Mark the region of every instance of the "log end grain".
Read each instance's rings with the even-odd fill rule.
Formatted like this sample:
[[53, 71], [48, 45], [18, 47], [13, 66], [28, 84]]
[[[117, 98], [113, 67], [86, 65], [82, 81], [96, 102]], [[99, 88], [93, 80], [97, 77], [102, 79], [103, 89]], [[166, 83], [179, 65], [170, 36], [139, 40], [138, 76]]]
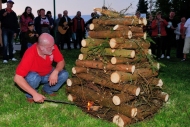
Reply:
[[155, 86], [162, 87], [163, 86], [163, 82], [162, 79], [159, 79], [158, 84]]
[[76, 74], [76, 70], [74, 66], [72, 69], [72, 73], [75, 74]]
[[131, 68], [131, 73], [133, 74], [135, 70], [135, 66], [134, 64]]
[[109, 44], [111, 48], [115, 48], [116, 44], [116, 42], [114, 41], [110, 41]]
[[71, 79], [67, 79], [66, 83], [67, 81], [67, 86], [72, 86], [72, 83]]
[[72, 102], [75, 102], [73, 101], [77, 98], [72, 95], [70, 93], [67, 97], [68, 100]]
[[114, 116], [112, 122], [113, 120], [113, 124], [114, 122], [117, 126], [121, 127], [125, 127], [126, 125], [131, 123], [131, 119], [129, 117], [119, 114], [118, 114]]
[[87, 45], [86, 40], [83, 39], [81, 42], [82, 47], [86, 47]]
[[78, 60], [79, 59], [80, 60], [84, 60], [84, 55], [83, 54], [79, 54]]
[[114, 83], [119, 83], [121, 77], [120, 76], [117, 72], [115, 72], [111, 74], [111, 81]]
[[119, 27], [119, 25], [115, 25], [113, 28], [113, 30], [117, 30]]
[[111, 59], [111, 63], [114, 64], [118, 63], [117, 62], [117, 61], [116, 57], [112, 57]]
[[133, 108], [131, 111], [131, 117], [134, 118], [137, 114], [137, 108]]
[[140, 88], [139, 86], [136, 90], [135, 96], [136, 95], [137, 97], [140, 93]]
[[128, 31], [128, 38], [131, 39], [132, 37], [132, 32], [130, 31]]
[[116, 95], [114, 96], [113, 96], [112, 100], [115, 105], [120, 105], [121, 103], [121, 102], [120, 98]]
[[131, 58], [134, 58], [135, 56], [135, 51], [133, 51], [135, 50], [131, 51]]
[[94, 30], [94, 24], [90, 24], [89, 27], [90, 30]]

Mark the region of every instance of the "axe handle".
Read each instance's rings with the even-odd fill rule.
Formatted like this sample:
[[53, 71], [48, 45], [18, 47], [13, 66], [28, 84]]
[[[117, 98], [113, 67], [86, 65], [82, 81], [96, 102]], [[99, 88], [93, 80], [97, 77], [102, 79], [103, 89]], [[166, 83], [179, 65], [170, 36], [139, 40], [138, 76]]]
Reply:
[[76, 104], [64, 101], [55, 100], [47, 99], [47, 97], [44, 101], [57, 103], [69, 104], [70, 105], [74, 105]]

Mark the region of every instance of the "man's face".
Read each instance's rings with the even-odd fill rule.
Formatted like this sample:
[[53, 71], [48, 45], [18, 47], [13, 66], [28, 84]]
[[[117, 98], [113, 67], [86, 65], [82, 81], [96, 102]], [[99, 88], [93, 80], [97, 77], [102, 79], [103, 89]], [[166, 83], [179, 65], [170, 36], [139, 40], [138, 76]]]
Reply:
[[50, 43], [43, 46], [42, 49], [43, 47], [42, 53], [45, 55], [52, 55], [52, 53], [54, 49], [54, 42], [50, 42]]
[[45, 16], [45, 10], [41, 10], [40, 13], [41, 16]]
[[62, 18], [62, 15], [60, 14], [58, 14], [58, 18]]
[[30, 14], [32, 10], [31, 8], [27, 8], [26, 12], [28, 13], [26, 14]]
[[32, 26], [28, 26], [28, 29], [31, 31], [35, 30], [34, 29], [34, 25], [30, 25]]
[[66, 16], [68, 16], [68, 11], [64, 11], [63, 15]]
[[173, 17], [175, 16], [175, 12], [170, 12], [170, 17], [174, 18]]
[[7, 8], [12, 8], [13, 7], [13, 3], [12, 2], [8, 2], [7, 4]]

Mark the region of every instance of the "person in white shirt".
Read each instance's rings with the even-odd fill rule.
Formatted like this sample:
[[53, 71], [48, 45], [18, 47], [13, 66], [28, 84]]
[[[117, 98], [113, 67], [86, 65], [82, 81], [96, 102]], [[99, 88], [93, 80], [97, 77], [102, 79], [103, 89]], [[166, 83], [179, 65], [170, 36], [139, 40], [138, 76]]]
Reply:
[[185, 22], [183, 34], [182, 33], [182, 38], [185, 38], [185, 42], [183, 50], [183, 55], [184, 53], [182, 61], [186, 61], [187, 56], [185, 55], [189, 53], [190, 47], [190, 18], [187, 18], [189, 19]]

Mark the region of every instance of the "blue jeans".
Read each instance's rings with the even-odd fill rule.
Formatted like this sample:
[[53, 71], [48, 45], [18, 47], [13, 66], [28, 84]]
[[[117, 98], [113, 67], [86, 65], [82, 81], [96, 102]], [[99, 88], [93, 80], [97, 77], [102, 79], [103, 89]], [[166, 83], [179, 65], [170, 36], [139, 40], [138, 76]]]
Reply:
[[[51, 86], [50, 87], [49, 80], [48, 82], [49, 77], [52, 72], [44, 76], [40, 76], [38, 73], [34, 72], [29, 72], [27, 76], [25, 78], [28, 83], [31, 87], [37, 91], [38, 86], [39, 88], [40, 83], [44, 84], [43, 88], [42, 88], [46, 93], [51, 94], [59, 89], [67, 79], [69, 75], [67, 71], [65, 70], [63, 70], [59, 72], [58, 76], [58, 80], [56, 84], [57, 85]], [[32, 95], [31, 95], [27, 93], [26, 92], [26, 97], [28, 98], [32, 98]]]
[[[2, 29], [2, 34], [3, 48], [3, 60], [6, 60], [14, 58], [13, 57], [13, 43], [14, 35], [14, 31], [9, 29], [3, 28]], [[9, 59], [7, 53], [7, 49], [9, 49]]]

